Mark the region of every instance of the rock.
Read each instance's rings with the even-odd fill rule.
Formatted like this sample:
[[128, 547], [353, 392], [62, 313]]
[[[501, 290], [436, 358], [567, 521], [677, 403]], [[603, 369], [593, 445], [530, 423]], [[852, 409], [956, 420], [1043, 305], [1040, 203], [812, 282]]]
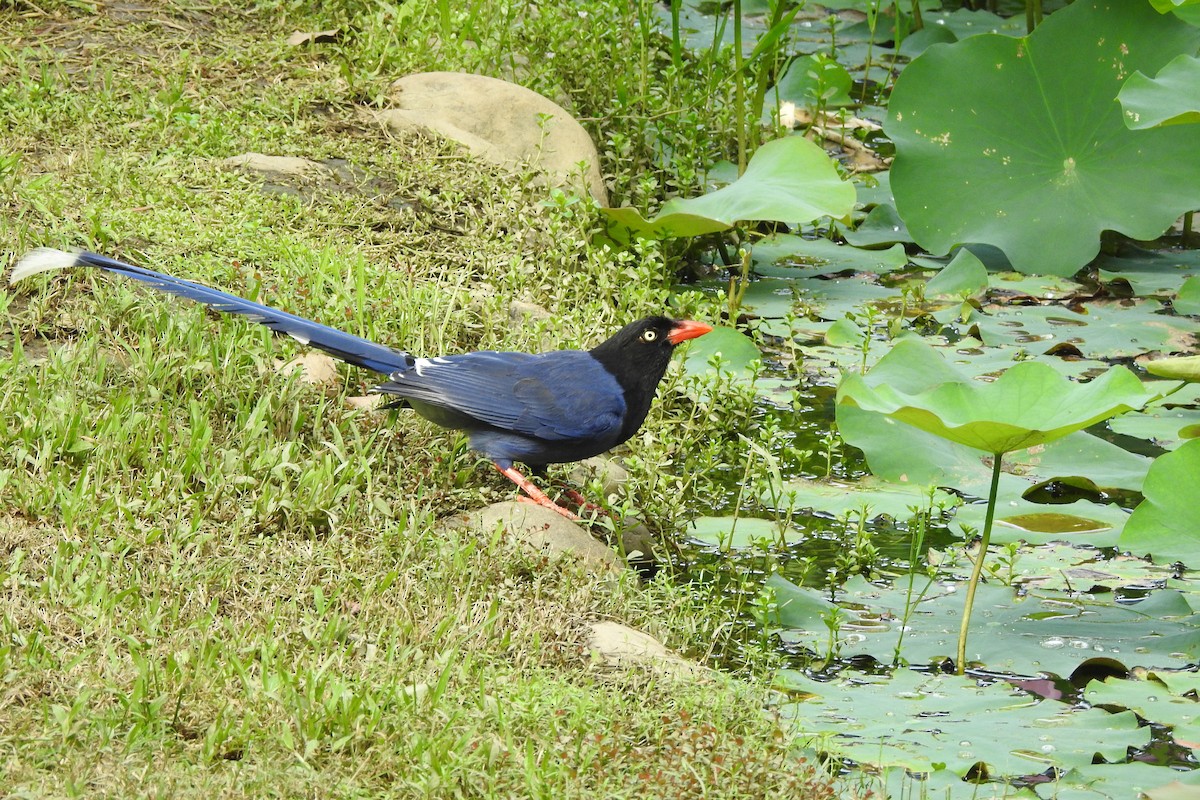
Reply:
[[332, 172], [326, 165], [307, 159], [288, 156], [274, 156], [257, 153], [247, 153], [225, 159], [221, 162], [224, 166], [260, 174], [270, 178], [288, 179], [292, 178], [307, 181], [322, 181], [332, 178]]
[[529, 546], [555, 556], [570, 555], [604, 570], [619, 570], [623, 568], [622, 560], [610, 549], [595, 539], [579, 525], [549, 509], [526, 502], [504, 501], [464, 515], [451, 523], [457, 527], [466, 527], [490, 533], [499, 525], [503, 525], [506, 531]]
[[645, 633], [616, 622], [603, 621], [590, 624], [588, 646], [594, 656], [602, 665], [613, 668], [647, 667], [660, 674], [676, 677], [703, 677], [707, 672], [704, 667], [689, 661], [667, 649], [661, 642]]
[[601, 481], [603, 494], [607, 497], [618, 492], [621, 486], [628, 478], [628, 471], [613, 459], [605, 456], [598, 456], [576, 463], [572, 468], [567, 479], [573, 486], [583, 486], [589, 481], [597, 479]]
[[516, 324], [524, 324], [534, 321], [547, 321], [553, 319], [554, 315], [548, 310], [537, 304], [519, 300], [512, 300], [509, 305], [508, 312], [510, 321]]
[[511, 168], [532, 165], [545, 175], [549, 185], [569, 187], [578, 183], [579, 162], [585, 162], [586, 189], [602, 205], [608, 205], [607, 193], [599, 168], [599, 155], [586, 130], [560, 106], [539, 94], [518, 85], [486, 76], [447, 72], [430, 72], [405, 76], [392, 85], [390, 95], [394, 108], [367, 113], [394, 130], [402, 132], [413, 130], [431, 131], [464, 145], [472, 154], [496, 164]]

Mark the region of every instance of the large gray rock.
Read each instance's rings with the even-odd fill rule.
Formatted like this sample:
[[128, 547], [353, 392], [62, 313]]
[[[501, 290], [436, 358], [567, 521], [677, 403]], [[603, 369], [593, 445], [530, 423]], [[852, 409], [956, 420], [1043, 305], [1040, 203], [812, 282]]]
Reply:
[[489, 534], [501, 525], [508, 533], [527, 545], [553, 556], [572, 556], [604, 571], [624, 569], [622, 561], [613, 551], [595, 539], [579, 525], [549, 509], [526, 502], [504, 501], [461, 516], [449, 522], [453, 526], [472, 528]]
[[598, 152], [585, 129], [563, 108], [543, 96], [516, 84], [480, 75], [445, 72], [430, 72], [406, 76], [393, 83], [389, 96], [394, 108], [369, 113], [395, 131], [429, 130], [464, 145], [472, 153], [493, 163], [512, 168], [530, 164], [545, 175], [548, 183], [557, 186], [573, 186], [571, 176], [579, 172], [579, 162], [586, 162], [585, 177], [588, 191], [602, 205], [607, 205], [607, 192], [600, 173]]

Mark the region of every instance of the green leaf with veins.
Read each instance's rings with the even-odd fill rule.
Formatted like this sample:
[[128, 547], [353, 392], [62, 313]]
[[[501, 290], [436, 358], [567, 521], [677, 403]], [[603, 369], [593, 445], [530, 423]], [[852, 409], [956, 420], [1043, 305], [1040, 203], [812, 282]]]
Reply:
[[1154, 74], [1178, 53], [1193, 53], [1200, 44], [1200, 30], [1170, 16], [1159, 16], [1146, 3], [1079, 0], [1051, 15], [1030, 35], [1019, 39], [988, 34], [926, 50], [900, 74], [891, 98], [884, 128], [897, 147], [890, 178], [898, 209], [918, 245], [939, 254], [962, 242], [985, 242], [1001, 248], [1018, 271], [1071, 275], [1099, 252], [1100, 233], [1108, 228], [1138, 239], [1155, 239], [1183, 212], [1200, 206], [1200, 159], [1194, 158], [1196, 131], [1185, 125], [1132, 132], [1125, 126], [1117, 96], [1129, 75], [1138, 70]]
[[1143, 490], [1144, 500], [1134, 511], [1120, 538], [1120, 546], [1136, 554], [1149, 554], [1158, 563], [1182, 562], [1191, 567], [1200, 566], [1200, 504], [1197, 500], [1200, 483], [1200, 438], [1188, 442], [1177, 449], [1158, 458], [1147, 474]]
[[854, 207], [855, 185], [841, 179], [833, 162], [822, 148], [799, 136], [789, 136], [763, 145], [754, 153], [743, 175], [735, 182], [721, 189], [693, 198], [677, 198], [666, 202], [656, 216], [646, 221], [635, 208], [601, 209], [609, 219], [609, 232], [622, 241], [634, 238], [659, 239], [696, 236], [726, 230], [743, 221], [776, 221], [788, 223], [807, 223], [825, 216], [844, 217]]
[[[1124, 367], [1115, 367], [1086, 384], [1070, 381], [1042, 362], [1020, 362], [989, 383], [978, 382], [953, 370], [933, 349], [919, 339], [903, 339], [865, 376], [847, 373], [838, 389], [837, 403], [883, 414], [954, 442], [997, 455], [1042, 444], [1125, 411], [1139, 408], [1160, 394], [1145, 389], [1141, 381]], [[929, 365], [938, 361], [941, 365], [936, 374], [929, 373]]]
[[825, 752], [879, 768], [898, 767], [919, 773], [946, 770], [962, 778], [983, 764], [989, 778], [1012, 777], [1042, 772], [1049, 767], [1069, 768], [1091, 764], [1096, 753], [1110, 760], [1123, 759], [1128, 748], [1142, 746], [1149, 741], [1149, 729], [1139, 729], [1134, 713], [1112, 714], [1097, 710], [1073, 711], [1060, 704], [1035, 700], [1003, 683], [980, 686], [973, 680], [899, 669], [890, 677], [860, 677], [822, 682], [788, 670], [781, 674], [776, 684], [785, 691], [807, 696], [780, 709], [781, 716], [795, 721], [805, 734], [828, 733], [821, 743]]

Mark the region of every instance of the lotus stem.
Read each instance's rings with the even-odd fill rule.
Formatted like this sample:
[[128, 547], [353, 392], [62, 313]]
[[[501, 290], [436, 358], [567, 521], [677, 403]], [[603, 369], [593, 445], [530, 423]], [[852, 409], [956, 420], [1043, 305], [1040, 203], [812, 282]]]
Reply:
[[742, 5], [741, 0], [734, 0], [733, 9], [734, 16], [735, 108], [738, 158], [738, 172], [739, 178], [745, 171], [747, 161], [746, 110], [745, 85], [743, 72], [744, 60], [742, 36]]
[[956, 673], [961, 676], [965, 671], [967, 634], [977, 586], [980, 579], [983, 565], [989, 543], [997, 499], [1003, 454], [993, 454], [994, 462], [985, 520], [978, 551], [969, 581], [960, 628], [957, 651]]

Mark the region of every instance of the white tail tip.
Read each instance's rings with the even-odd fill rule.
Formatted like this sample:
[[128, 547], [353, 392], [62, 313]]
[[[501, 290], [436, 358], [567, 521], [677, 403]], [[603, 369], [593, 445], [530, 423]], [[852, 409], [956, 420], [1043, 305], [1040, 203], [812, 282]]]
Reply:
[[16, 265], [10, 277], [10, 284], [14, 284], [34, 274], [50, 270], [68, 268], [76, 265], [78, 261], [76, 253], [49, 248], [38, 248], [26, 254]]

